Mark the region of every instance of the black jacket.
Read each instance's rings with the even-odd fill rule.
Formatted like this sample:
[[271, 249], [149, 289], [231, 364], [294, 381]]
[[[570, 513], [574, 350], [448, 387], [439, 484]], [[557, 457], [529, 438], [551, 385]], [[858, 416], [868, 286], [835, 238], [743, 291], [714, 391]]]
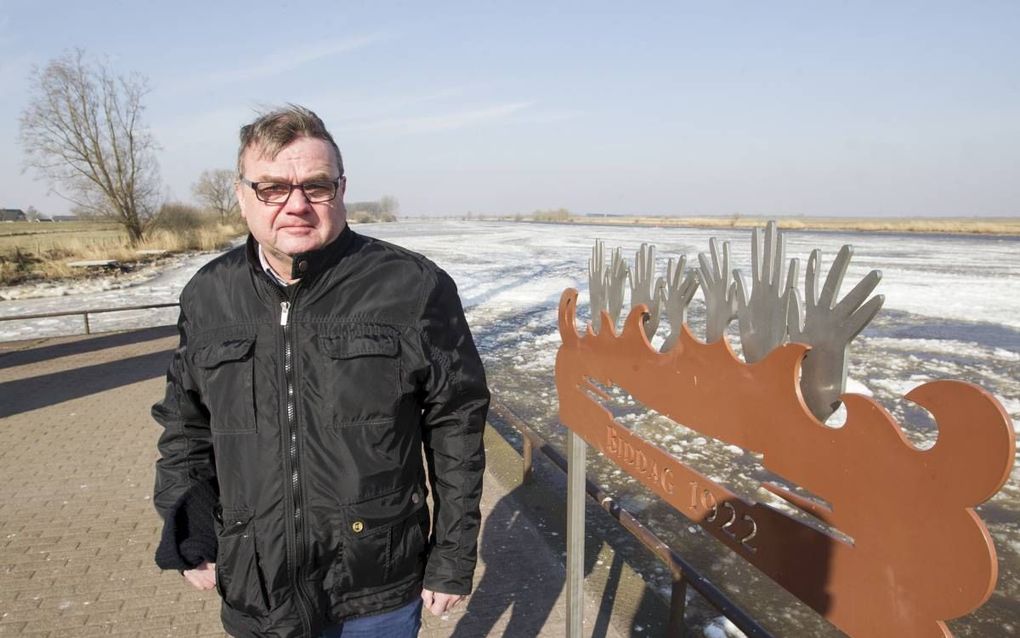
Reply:
[[[165, 398], [153, 407], [153, 416], [165, 429], [160, 439], [155, 489], [155, 507], [173, 529], [201, 529], [202, 525], [181, 525], [181, 519], [218, 490], [220, 504], [215, 513], [217, 586], [223, 599], [222, 618], [227, 631], [237, 636], [317, 636], [322, 629], [346, 618], [396, 609], [420, 594], [421, 586], [453, 594], [469, 594], [475, 562], [484, 456], [482, 433], [489, 397], [481, 364], [451, 277], [425, 258], [382, 241], [361, 236], [347, 228], [329, 247], [294, 258], [295, 285], [280, 288], [260, 267], [253, 239], [209, 263], [196, 274], [181, 294], [180, 341], [169, 368]], [[423, 450], [434, 502], [431, 538]]]

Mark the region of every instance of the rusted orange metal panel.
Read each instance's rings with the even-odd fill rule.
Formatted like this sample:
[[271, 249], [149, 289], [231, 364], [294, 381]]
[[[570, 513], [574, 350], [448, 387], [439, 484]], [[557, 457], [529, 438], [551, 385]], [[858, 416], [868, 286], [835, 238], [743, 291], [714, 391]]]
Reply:
[[[988, 532], [973, 508], [991, 497], [1007, 480], [1015, 452], [1015, 437], [1008, 415], [992, 395], [975, 385], [959, 381], [935, 381], [919, 386], [906, 397], [931, 412], [939, 428], [937, 444], [925, 451], [911, 445], [892, 416], [871, 398], [852, 394], [842, 395], [848, 413], [844, 427], [832, 429], [817, 420], [804, 403], [797, 379], [807, 347], [796, 342], [780, 346], [752, 365], [740, 362], [724, 339], [707, 345], [695, 339], [685, 325], [675, 348], [660, 354], [650, 344], [641, 325], [647, 308], [640, 304], [630, 313], [620, 336], [615, 333], [612, 320], [603, 313], [599, 335], [589, 327], [580, 335], [575, 326], [577, 291], [569, 288], [562, 296], [558, 315], [562, 344], [556, 360], [556, 381], [562, 422], [692, 520], [847, 633], [854, 636], [950, 636], [944, 621], [972, 612], [989, 598], [997, 579], [996, 553]], [[621, 387], [645, 406], [707, 436], [761, 455], [763, 467], [825, 500], [825, 505], [772, 485], [763, 486], [839, 532], [830, 533], [797, 520], [762, 503], [748, 502], [617, 423], [599, 400], [606, 398], [598, 385]]]

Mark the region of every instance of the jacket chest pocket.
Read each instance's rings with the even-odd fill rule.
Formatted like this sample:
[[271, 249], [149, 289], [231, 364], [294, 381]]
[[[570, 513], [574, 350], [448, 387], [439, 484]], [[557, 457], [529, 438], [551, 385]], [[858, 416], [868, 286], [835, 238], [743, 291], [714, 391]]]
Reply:
[[196, 348], [192, 360], [201, 371], [205, 386], [203, 400], [210, 413], [211, 428], [214, 433], [225, 434], [251, 433], [256, 431], [254, 373], [254, 355], [255, 337], [251, 335], [234, 335], [206, 342]]
[[395, 330], [379, 327], [375, 328], [354, 329], [340, 334], [320, 337], [321, 348], [327, 359], [328, 373], [325, 380], [331, 385], [323, 389], [324, 396], [332, 397], [333, 411], [333, 425], [340, 426], [390, 421], [394, 418], [399, 397], [400, 379], [399, 338]]

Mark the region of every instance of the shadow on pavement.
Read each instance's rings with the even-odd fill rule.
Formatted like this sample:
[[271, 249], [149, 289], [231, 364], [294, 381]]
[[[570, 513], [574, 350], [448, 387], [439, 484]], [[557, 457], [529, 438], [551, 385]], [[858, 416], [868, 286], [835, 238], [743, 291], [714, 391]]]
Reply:
[[489, 635], [494, 625], [507, 609], [512, 609], [511, 617], [502, 635], [524, 638], [539, 635], [559, 595], [564, 583], [562, 570], [549, 568], [540, 558], [550, 553], [542, 548], [521, 547], [521, 539], [535, 539], [535, 533], [528, 530], [533, 524], [521, 510], [515, 494], [522, 488], [517, 488], [499, 500], [486, 517], [479, 550], [480, 558], [486, 564], [486, 571], [469, 599], [466, 611], [451, 634], [451, 638], [472, 638]]
[[50, 359], [86, 353], [116, 347], [135, 344], [177, 335], [177, 326], [168, 325], [100, 336], [62, 343], [5, 352], [0, 352], [0, 369], [36, 363]]
[[79, 368], [0, 383], [0, 417], [6, 417], [138, 382], [163, 376], [169, 363], [172, 350], [168, 349], [157, 352]]
[[[565, 625], [555, 627], [562, 620], [548, 619], [565, 585], [565, 573], [554, 549], [549, 547], [528, 547], [521, 544], [530, 540], [544, 543], [535, 528], [539, 527], [521, 505], [530, 489], [526, 486], [519, 486], [500, 499], [486, 517], [479, 552], [486, 566], [483, 577], [469, 598], [467, 608], [454, 629], [451, 638], [473, 638], [490, 635], [496, 622], [510, 609], [510, 617], [501, 635], [517, 638], [534, 638], [551, 629], [565, 632]], [[591, 637], [606, 636], [610, 630], [609, 623], [622, 572], [623, 558], [615, 552], [597, 615], [587, 619], [592, 625]], [[602, 542], [587, 542], [585, 550], [585, 575], [589, 574], [598, 560]], [[646, 608], [649, 601], [642, 599], [638, 616], [655, 612]]]

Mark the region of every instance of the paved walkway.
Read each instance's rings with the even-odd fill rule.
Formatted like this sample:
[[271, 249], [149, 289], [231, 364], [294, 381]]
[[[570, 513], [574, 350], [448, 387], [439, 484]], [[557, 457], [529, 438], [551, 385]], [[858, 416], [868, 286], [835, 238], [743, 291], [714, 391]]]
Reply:
[[[158, 428], [149, 416], [149, 406], [162, 395], [163, 374], [176, 338], [172, 329], [161, 328], [126, 333], [0, 345], [0, 636], [223, 636], [216, 594], [191, 590], [176, 572], [161, 573], [151, 559], [162, 526], [150, 503]], [[467, 605], [440, 619], [427, 618], [421, 635], [430, 638], [492, 636], [563, 636], [565, 628], [562, 558], [544, 542], [549, 533], [536, 524], [512, 493], [514, 486], [507, 478], [514, 451], [490, 428], [486, 438], [492, 472], [487, 472], [483, 502], [483, 530], [475, 590]], [[607, 619], [614, 593], [586, 600], [586, 635], [620, 636]]]

